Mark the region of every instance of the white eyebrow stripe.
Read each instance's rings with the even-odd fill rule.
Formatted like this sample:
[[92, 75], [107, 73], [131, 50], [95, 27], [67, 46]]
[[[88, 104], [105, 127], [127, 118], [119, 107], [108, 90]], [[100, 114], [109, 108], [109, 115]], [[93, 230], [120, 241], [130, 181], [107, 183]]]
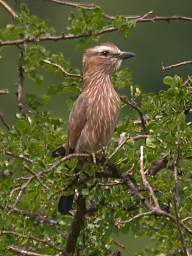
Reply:
[[109, 46], [101, 45], [100, 45], [101, 46], [97, 46], [92, 49], [96, 50], [97, 52], [110, 51], [115, 51], [113, 50], [117, 51], [118, 50], [118, 52], [121, 50], [118, 49], [115, 49]]

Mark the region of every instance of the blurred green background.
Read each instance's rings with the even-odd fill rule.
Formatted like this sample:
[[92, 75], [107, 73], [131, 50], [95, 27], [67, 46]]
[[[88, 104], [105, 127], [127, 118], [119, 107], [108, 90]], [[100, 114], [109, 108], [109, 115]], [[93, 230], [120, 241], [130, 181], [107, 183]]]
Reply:
[[[128, 50], [136, 53], [136, 58], [124, 63], [122, 67], [129, 67], [135, 83], [139, 85], [145, 92], [155, 92], [168, 89], [162, 83], [163, 77], [168, 74], [177, 74], [186, 78], [187, 74], [191, 73], [191, 66], [184, 66], [178, 69], [165, 72], [160, 71], [162, 62], [166, 65], [175, 63], [192, 58], [192, 22], [171, 21], [173, 22], [141, 23], [137, 24], [136, 28], [131, 30], [129, 37], [125, 39], [118, 33], [105, 34], [101, 38], [101, 42], [107, 41], [111, 41], [115, 43], [123, 50]], [[111, 15], [142, 15], [153, 9], [155, 15], [161, 16], [172, 15], [192, 16], [192, 0], [187, 0], [183, 1], [179, 0], [171, 0], [167, 1], [163, 0], [113, 0], [109, 1], [104, 0], [100, 1], [81, 1], [86, 3], [93, 2], [101, 6], [105, 12]], [[18, 58], [19, 50], [15, 47], [7, 47], [5, 48], [0, 48], [0, 83], [0, 89], [6, 88], [10, 90], [10, 94], [0, 97], [0, 111], [4, 113], [9, 123], [14, 123], [15, 117], [17, 110], [15, 91], [16, 91], [16, 83], [18, 79]], [[55, 4], [45, 0], [6, 0], [17, 12], [22, 1], [28, 5], [32, 13], [48, 21], [49, 24], [55, 28], [58, 34], [64, 31], [67, 23], [67, 15], [75, 9]], [[81, 68], [81, 59], [82, 53], [78, 45], [78, 40], [69, 41], [45, 42], [40, 44], [45, 45], [51, 52], [62, 51], [73, 67]], [[151, 246], [150, 240], [146, 238], [135, 238], [131, 233], [127, 234], [119, 234], [120, 237], [114, 236], [119, 240], [123, 241], [126, 246], [126, 251], [125, 255], [132, 255], [146, 245]], [[42, 94], [48, 85], [61, 82], [64, 78], [62, 74], [56, 75], [50, 74], [46, 76], [43, 86], [38, 86], [28, 80], [25, 81], [25, 92], [35, 92]], [[56, 95], [47, 107], [49, 111], [56, 115], [67, 119], [69, 109], [66, 103], [63, 95]], [[0, 29], [13, 21], [9, 14], [0, 5]]]
[[[124, 67], [129, 67], [135, 83], [139, 85], [144, 91], [152, 92], [167, 88], [162, 84], [162, 78], [167, 74], [175, 74], [182, 75], [185, 79], [191, 70], [191, 66], [187, 66], [166, 72], [161, 72], [161, 63], [170, 64], [186, 60], [191, 58], [192, 46], [192, 22], [171, 21], [173, 22], [141, 23], [137, 24], [136, 28], [131, 30], [130, 35], [125, 39], [118, 33], [113, 33], [102, 36], [101, 41], [111, 41], [117, 44], [121, 49], [128, 50], [135, 52], [137, 57], [123, 64]], [[109, 1], [104, 0], [100, 1], [91, 1], [101, 6], [105, 12], [111, 15], [141, 15], [153, 9], [155, 15], [179, 15], [188, 16], [192, 15], [192, 0], [187, 0], [183, 1], [179, 0], [171, 0], [167, 1], [159, 0], [113, 0]], [[0, 48], [0, 56], [2, 56], [0, 60], [0, 88], [7, 88], [11, 91], [9, 95], [0, 97], [0, 109], [5, 115], [9, 122], [13, 123], [17, 109], [15, 93], [18, 76], [17, 70], [18, 56], [19, 50], [15, 47], [7, 47], [5, 48]], [[28, 5], [32, 13], [48, 21], [49, 24], [55, 28], [58, 34], [65, 29], [67, 22], [66, 16], [75, 9], [69, 7], [58, 5], [45, 0], [6, 0], [18, 12], [20, 3], [24, 2]], [[74, 67], [81, 68], [81, 57], [82, 53], [77, 46], [78, 40], [72, 41], [65, 41], [42, 43], [52, 52], [62, 51]], [[47, 85], [57, 83], [64, 79], [62, 75], [47, 76], [45, 80], [44, 87], [41, 88], [29, 81], [25, 81], [25, 92], [37, 92], [41, 94]], [[62, 117], [67, 117], [67, 108], [62, 95], [55, 97], [47, 107], [52, 113]], [[14, 22], [9, 14], [0, 5], [0, 28], [2, 29], [5, 25]], [[90, 1], [82, 1], [87, 3]]]

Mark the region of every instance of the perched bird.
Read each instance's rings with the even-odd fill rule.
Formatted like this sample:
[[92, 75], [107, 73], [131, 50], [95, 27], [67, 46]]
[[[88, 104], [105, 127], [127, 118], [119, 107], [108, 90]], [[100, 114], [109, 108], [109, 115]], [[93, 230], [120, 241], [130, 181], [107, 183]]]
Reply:
[[[94, 153], [106, 146], [110, 140], [112, 136], [116, 126], [120, 110], [120, 99], [112, 84], [111, 76], [113, 71], [119, 68], [123, 60], [136, 56], [134, 53], [121, 51], [115, 44], [110, 42], [108, 43], [104, 43], [86, 50], [83, 56], [83, 85], [82, 92], [73, 105], [69, 118], [68, 139], [67, 143], [53, 152], [53, 156], [63, 155], [73, 153]], [[59, 202], [59, 211], [64, 214], [72, 207], [73, 195], [68, 196], [62, 196]]]

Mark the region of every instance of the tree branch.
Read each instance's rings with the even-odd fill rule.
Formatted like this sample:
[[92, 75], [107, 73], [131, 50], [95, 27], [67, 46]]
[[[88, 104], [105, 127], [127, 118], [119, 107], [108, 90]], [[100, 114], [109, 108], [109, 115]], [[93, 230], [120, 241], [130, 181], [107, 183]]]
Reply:
[[[4, 41], [0, 40], [0, 47], [5, 46], [17, 46], [22, 45], [26, 43], [42, 42], [47, 41], [51, 41], [70, 40], [77, 39], [85, 37], [101, 35], [107, 33], [115, 32], [120, 30], [116, 27], [112, 26], [108, 26], [101, 29], [101, 30], [94, 33], [88, 32], [90, 33], [83, 33], [75, 35], [73, 34], [67, 34], [63, 33], [59, 35], [46, 35], [39, 37], [27, 37], [19, 39], [14, 40], [10, 40]], [[144, 15], [140, 16], [134, 16], [136, 17], [129, 16], [128, 15], [127, 20], [134, 20], [137, 22], [135, 23], [150, 22], [154, 23], [157, 21], [167, 21], [165, 22], [174, 21], [185, 21], [192, 22], [192, 17], [178, 16], [156, 16], [149, 18], [144, 17]], [[113, 16], [109, 16], [107, 17], [111, 17]]]
[[76, 77], [82, 79], [82, 75], [80, 74], [75, 73], [71, 73], [67, 71], [60, 65], [49, 60], [44, 60], [42, 61], [53, 66], [57, 68], [66, 76], [72, 77]]
[[4, 126], [9, 130], [11, 127], [7, 121], [5, 120], [4, 115], [1, 111], [0, 114], [0, 119]]
[[187, 60], [189, 61], [185, 61], [178, 63], [166, 66], [162, 65], [162, 69], [163, 71], [168, 70], [174, 68], [180, 67], [184, 65], [187, 65], [192, 64], [192, 60]]
[[152, 187], [146, 178], [144, 171], [144, 161], [143, 146], [140, 146], [140, 172], [142, 179], [143, 183], [145, 187], [148, 191], [153, 201], [156, 208], [160, 208], [159, 204], [154, 192]]
[[96, 4], [92, 3], [80, 3], [67, 1], [61, 0], [47, 0], [50, 2], [56, 3], [62, 5], [66, 5], [64, 6], [79, 8], [79, 9], [94, 10], [95, 8], [99, 8], [98, 7]]
[[30, 234], [29, 232], [29, 234], [25, 234], [17, 232], [13, 230], [0, 230], [0, 236], [5, 235], [10, 235], [15, 236], [19, 238], [23, 238], [29, 240], [35, 241], [46, 245], [53, 248], [57, 251], [61, 252], [62, 251], [61, 248], [60, 248], [56, 245], [54, 245], [56, 244], [49, 239], [51, 238], [47, 238], [43, 239]]
[[80, 194], [79, 193], [77, 200], [77, 210], [72, 223], [71, 226], [67, 240], [67, 241], [65, 249], [65, 254], [68, 255], [73, 255], [74, 252], [76, 247], [76, 243], [81, 230], [84, 224], [85, 216], [86, 212], [85, 197]]
[[107, 157], [103, 165], [105, 167], [107, 164], [120, 149], [129, 141], [134, 141], [146, 139], [149, 136], [147, 135], [141, 135], [131, 136], [133, 137], [127, 136], [125, 133], [124, 136], [120, 141], [119, 144], [114, 150], [111, 154], [111, 155]]
[[24, 69], [22, 65], [20, 65], [19, 68], [19, 78], [17, 84], [17, 89], [16, 94], [18, 103], [18, 107], [21, 113], [25, 116], [26, 114], [26, 108], [23, 102], [23, 97], [24, 81]]
[[146, 127], [146, 121], [145, 114], [144, 114], [142, 109], [138, 106], [138, 103], [133, 101], [129, 101], [127, 97], [125, 96], [120, 96], [120, 98], [122, 101], [123, 102], [128, 105], [130, 106], [137, 111], [140, 117], [141, 123], [143, 130], [146, 133], [147, 132]]
[[0, 5], [2, 5], [7, 12], [14, 18], [17, 18], [18, 16], [16, 13], [5, 1], [1, 0], [0, 1]]
[[36, 253], [38, 252], [29, 251], [28, 249], [20, 248], [12, 246], [7, 246], [6, 249], [13, 252], [18, 254], [18, 253], [24, 256], [51, 256], [47, 254]]
[[51, 217], [43, 215], [38, 212], [31, 212], [21, 209], [14, 207], [16, 208], [8, 207], [12, 210], [11, 211], [25, 217], [28, 217], [34, 219], [39, 223], [42, 224], [49, 224], [51, 226], [59, 226], [60, 224], [61, 223], [57, 220], [56, 220]]

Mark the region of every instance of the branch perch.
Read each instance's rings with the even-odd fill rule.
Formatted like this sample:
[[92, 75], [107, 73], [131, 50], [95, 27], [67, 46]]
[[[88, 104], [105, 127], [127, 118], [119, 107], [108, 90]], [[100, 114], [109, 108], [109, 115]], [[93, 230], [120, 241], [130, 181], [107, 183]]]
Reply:
[[177, 68], [182, 66], [192, 64], [192, 60], [188, 60], [186, 61], [185, 61], [178, 63], [166, 66], [162, 65], [162, 69], [163, 71], [168, 70], [173, 68]]

